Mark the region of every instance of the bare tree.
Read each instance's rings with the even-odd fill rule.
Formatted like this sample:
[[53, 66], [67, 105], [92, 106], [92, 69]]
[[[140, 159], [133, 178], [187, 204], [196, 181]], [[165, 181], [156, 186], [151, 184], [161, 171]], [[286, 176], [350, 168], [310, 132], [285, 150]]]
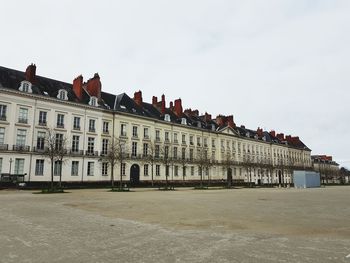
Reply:
[[199, 171], [200, 175], [200, 188], [203, 188], [203, 175], [204, 171], [210, 167], [210, 163], [211, 163], [210, 159], [208, 155], [208, 150], [202, 146], [203, 147], [197, 148], [197, 153], [196, 157], [195, 162], [198, 166]]
[[248, 175], [249, 185], [250, 187], [252, 183], [252, 176], [251, 174], [253, 169], [255, 168], [256, 164], [254, 161], [253, 157], [251, 156], [249, 150], [248, 153], [244, 155], [243, 160], [243, 162], [242, 166], [245, 167], [246, 170]]
[[154, 186], [154, 166], [155, 162], [159, 159], [159, 152], [157, 155], [156, 150], [156, 146], [155, 142], [152, 141], [147, 144], [148, 146], [147, 152], [144, 151], [142, 160], [143, 160], [144, 163], [147, 163], [151, 165], [151, 185]]
[[232, 155], [230, 151], [226, 151], [228, 152], [225, 152], [223, 157], [224, 157], [221, 162], [221, 164], [225, 172], [226, 172], [227, 180], [226, 179], [227, 186], [229, 189], [232, 185], [232, 179], [233, 181], [232, 172], [232, 167], [235, 163]]
[[166, 143], [159, 145], [160, 155], [160, 160], [165, 167], [165, 173], [166, 183], [165, 190], [171, 189], [171, 187], [169, 187], [169, 179], [168, 179], [170, 171], [170, 166], [171, 166], [173, 161], [171, 157], [171, 145]]
[[54, 165], [55, 161], [59, 161], [60, 165], [61, 165], [59, 173], [60, 178], [59, 181], [59, 185], [61, 188], [62, 168], [63, 162], [65, 157], [67, 154], [67, 137], [63, 134], [56, 131], [55, 129], [51, 128], [47, 128], [45, 137], [44, 138], [44, 149], [42, 153], [43, 156], [50, 159], [51, 169], [51, 189], [53, 192], [54, 186]]

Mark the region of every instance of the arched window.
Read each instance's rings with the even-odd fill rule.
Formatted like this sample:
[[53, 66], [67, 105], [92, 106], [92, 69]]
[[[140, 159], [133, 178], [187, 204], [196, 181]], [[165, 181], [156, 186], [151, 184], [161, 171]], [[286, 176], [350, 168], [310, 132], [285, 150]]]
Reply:
[[97, 106], [98, 105], [97, 100], [97, 98], [93, 96], [91, 97], [90, 98], [89, 105], [93, 106]]
[[58, 94], [57, 98], [61, 100], [68, 100], [67, 91], [62, 89], [60, 89], [58, 93]]
[[26, 81], [22, 81], [20, 85], [19, 90], [25, 92], [32, 93], [32, 84], [30, 82]]

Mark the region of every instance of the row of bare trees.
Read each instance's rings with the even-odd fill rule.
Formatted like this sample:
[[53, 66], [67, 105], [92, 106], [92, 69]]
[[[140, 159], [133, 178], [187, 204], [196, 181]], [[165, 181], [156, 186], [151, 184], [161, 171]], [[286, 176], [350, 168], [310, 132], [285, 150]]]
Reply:
[[[171, 172], [174, 172], [174, 165], [182, 167], [183, 179], [185, 179], [185, 174], [184, 172], [189, 164], [197, 166], [200, 178], [200, 187], [203, 187], [204, 178], [204, 174], [207, 173], [208, 185], [210, 184], [210, 171], [212, 166], [216, 165], [223, 168], [227, 176], [227, 186], [232, 187], [232, 169], [235, 167], [241, 167], [246, 170], [249, 177], [249, 182], [252, 182], [252, 171], [258, 169], [265, 171], [272, 177], [273, 171], [279, 169], [282, 173], [282, 177], [286, 173], [291, 174], [296, 167], [293, 162], [289, 159], [277, 163], [273, 163], [271, 158], [254, 158], [250, 155], [245, 155], [242, 162], [237, 162], [231, 153], [226, 152], [220, 163], [216, 161], [213, 156], [209, 156], [207, 148], [203, 146], [197, 148], [196, 157], [190, 156], [190, 159], [185, 153], [178, 157], [177, 154], [173, 153], [173, 148], [171, 144], [164, 143], [148, 142], [147, 151], [144, 151], [139, 161], [150, 165], [151, 169], [151, 177], [152, 187], [154, 184], [154, 170], [155, 164], [161, 163], [166, 168], [165, 177], [165, 188], [169, 187], [170, 166], [172, 167]], [[42, 154], [50, 160], [51, 166], [51, 188], [54, 188], [54, 163], [57, 162], [60, 164], [59, 175], [59, 187], [61, 187], [62, 175], [62, 166], [68, 156], [68, 139], [62, 134], [57, 132], [53, 129], [47, 129], [47, 133], [45, 139], [45, 150]], [[111, 171], [111, 187], [115, 189], [115, 168], [118, 164], [120, 168], [119, 179], [119, 189], [122, 190], [123, 186], [123, 165], [128, 158], [133, 158], [128, 149], [126, 140], [114, 137], [110, 141], [107, 151], [100, 157], [100, 161], [108, 163]]]

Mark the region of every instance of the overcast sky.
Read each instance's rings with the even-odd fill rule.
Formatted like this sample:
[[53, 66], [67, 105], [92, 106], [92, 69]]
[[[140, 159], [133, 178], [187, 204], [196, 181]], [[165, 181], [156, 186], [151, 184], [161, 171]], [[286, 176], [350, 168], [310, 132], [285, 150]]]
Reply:
[[329, 0], [325, 1], [310, 0], [296, 1], [269, 0], [261, 1], [180, 0], [114, 1], [110, 0], [88, 1], [36, 1], [12, 1], [1, 1], [1, 44], [0, 65], [24, 71], [27, 65], [33, 62], [37, 65], [37, 74], [59, 80], [70, 82], [81, 73], [86, 81], [97, 71], [100, 75], [104, 91], [116, 94], [124, 92], [132, 97], [135, 91], [142, 90], [144, 101], [151, 102], [152, 95], [160, 96], [164, 93], [168, 102], [181, 96], [184, 108], [198, 109], [200, 113], [208, 112], [215, 116], [219, 114], [233, 114], [237, 125], [243, 124], [252, 129], [259, 127], [298, 136], [312, 149], [312, 154], [332, 154], [337, 162], [350, 168], [350, 72], [350, 1]]

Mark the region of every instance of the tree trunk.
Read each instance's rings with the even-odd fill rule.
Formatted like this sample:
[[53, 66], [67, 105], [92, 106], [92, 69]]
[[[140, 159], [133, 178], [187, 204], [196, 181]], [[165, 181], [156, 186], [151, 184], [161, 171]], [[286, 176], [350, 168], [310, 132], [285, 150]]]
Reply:
[[154, 166], [152, 161], [151, 166], [151, 182], [152, 188], [154, 186], [154, 182], [153, 173], [153, 166]]
[[112, 191], [114, 188], [114, 166], [112, 163], [111, 168], [111, 181]]
[[54, 188], [54, 181], [53, 178], [54, 180], [53, 174], [54, 170], [53, 166], [54, 167], [53, 159], [51, 159], [51, 190], [55, 189]]
[[119, 190], [122, 190], [123, 189], [122, 182], [123, 184], [122, 179], [122, 163], [121, 161], [120, 170], [120, 181]]

